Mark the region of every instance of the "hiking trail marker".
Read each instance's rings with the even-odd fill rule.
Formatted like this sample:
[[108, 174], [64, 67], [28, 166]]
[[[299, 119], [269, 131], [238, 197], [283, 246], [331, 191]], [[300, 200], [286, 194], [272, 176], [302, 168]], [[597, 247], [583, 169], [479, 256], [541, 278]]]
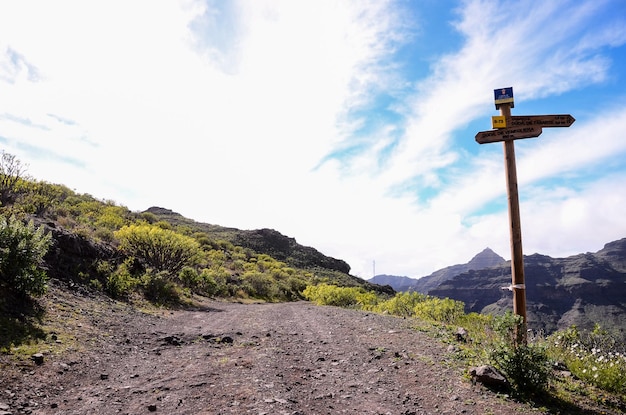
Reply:
[[570, 114], [547, 115], [511, 116], [511, 108], [514, 108], [514, 102], [513, 87], [494, 89], [494, 98], [496, 109], [500, 109], [500, 116], [491, 117], [493, 130], [483, 131], [476, 134], [475, 139], [479, 144], [502, 142], [504, 151], [510, 231], [511, 255], [511, 267], [512, 283], [510, 287], [505, 287], [513, 292], [513, 313], [523, 318], [522, 330], [516, 330], [516, 341], [526, 343], [527, 339], [526, 334], [526, 298], [520, 216], [514, 144], [514, 140], [537, 137], [542, 134], [544, 127], [569, 127], [576, 121]]

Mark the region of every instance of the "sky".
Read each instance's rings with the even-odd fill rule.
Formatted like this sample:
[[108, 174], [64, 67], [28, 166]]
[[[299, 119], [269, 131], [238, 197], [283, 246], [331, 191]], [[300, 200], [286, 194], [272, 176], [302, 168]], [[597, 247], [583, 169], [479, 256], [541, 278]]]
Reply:
[[487, 246], [506, 259], [511, 258], [503, 148], [502, 143], [477, 144], [475, 134], [492, 128], [495, 89], [513, 87], [515, 99], [512, 115], [570, 114], [577, 120], [570, 128], [544, 128], [541, 137], [515, 141], [523, 252], [560, 257], [601, 250], [604, 244], [626, 236], [626, 0], [478, 0], [456, 1], [424, 0], [173, 0], [156, 2], [152, 0], [7, 0], [0, 2], [0, 149], [19, 158], [30, 176], [141, 212], [153, 206], [165, 207], [197, 221], [242, 229], [270, 228], [349, 264], [352, 274], [369, 280], [376, 273], [420, 278], [446, 266], [467, 262]]

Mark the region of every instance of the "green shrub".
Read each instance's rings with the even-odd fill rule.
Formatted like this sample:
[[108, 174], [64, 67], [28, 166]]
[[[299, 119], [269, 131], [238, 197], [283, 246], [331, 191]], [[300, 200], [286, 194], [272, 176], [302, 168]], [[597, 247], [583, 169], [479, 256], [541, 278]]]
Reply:
[[449, 324], [453, 322], [464, 314], [464, 303], [447, 298], [442, 299], [435, 297], [430, 297], [430, 298], [416, 304], [413, 310], [415, 317], [417, 317], [443, 323]]
[[17, 195], [18, 185], [25, 173], [27, 168], [17, 157], [2, 150], [0, 153], [0, 204], [4, 206], [12, 203]]
[[547, 345], [540, 343], [531, 343], [517, 342], [515, 333], [523, 328], [523, 321], [521, 316], [507, 312], [505, 315], [494, 317], [494, 329], [499, 334], [499, 338], [492, 347], [490, 353], [493, 364], [503, 372], [516, 391], [522, 394], [542, 392], [546, 388], [551, 372], [551, 368], [547, 353]]
[[144, 224], [125, 226], [113, 234], [120, 240], [120, 249], [130, 255], [135, 257], [144, 262], [147, 266], [159, 271], [165, 271], [172, 275], [176, 275], [185, 266], [194, 264], [199, 258], [201, 251], [198, 242], [191, 237], [183, 235], [168, 229], [164, 229], [159, 226]]
[[47, 252], [51, 242], [51, 235], [44, 233], [43, 226], [36, 229], [32, 221], [25, 225], [13, 216], [8, 219], [0, 215], [0, 285], [17, 294], [39, 296], [46, 292], [47, 275], [41, 266], [44, 257]]
[[368, 292], [357, 293], [356, 300], [359, 306], [364, 310], [370, 311], [374, 309], [379, 302], [380, 301], [378, 296], [375, 292], [367, 291]]
[[363, 289], [354, 287], [340, 287], [323, 283], [318, 285], [309, 285], [303, 292], [304, 297], [308, 300], [320, 305], [327, 305], [343, 307], [349, 307], [358, 305], [357, 296], [365, 291]]
[[219, 285], [214, 276], [214, 272], [208, 269], [203, 269], [199, 276], [201, 289], [206, 295], [211, 296], [215, 296], [219, 291]]
[[125, 225], [127, 221], [126, 216], [128, 214], [128, 210], [123, 207], [112, 205], [110, 205], [103, 208], [100, 216], [96, 219], [95, 224], [98, 228], [99, 227], [108, 229], [112, 231], [119, 229]]
[[184, 286], [191, 289], [196, 288], [201, 284], [201, 278], [197, 271], [193, 268], [185, 265], [179, 273], [178, 277]]
[[408, 317], [413, 315], [415, 307], [418, 303], [422, 302], [429, 298], [427, 295], [417, 292], [402, 292], [397, 294], [389, 300], [379, 303], [374, 309], [374, 311], [404, 317]]
[[276, 281], [264, 273], [252, 271], [247, 271], [242, 275], [243, 286], [249, 296], [271, 300], [279, 296]]
[[130, 259], [123, 263], [112, 273], [107, 276], [105, 287], [105, 291], [112, 297], [118, 299], [127, 299], [137, 287], [139, 285], [139, 281], [137, 278], [133, 277], [130, 271], [132, 259]]
[[626, 355], [623, 350], [623, 345], [613, 336], [597, 325], [593, 331], [581, 333], [575, 326], [553, 334], [548, 338], [550, 346], [549, 353], [553, 359], [565, 364], [569, 371], [577, 377], [604, 390], [623, 394], [626, 393]]
[[200, 275], [203, 291], [210, 296], [226, 296], [230, 295], [227, 284], [227, 280], [230, 275], [226, 269], [222, 267], [215, 269], [203, 269]]
[[143, 275], [141, 280], [145, 297], [154, 303], [160, 305], [165, 305], [177, 303], [180, 298], [180, 293], [177, 285], [171, 281], [170, 275], [165, 272], [158, 272], [156, 275], [149, 271]]

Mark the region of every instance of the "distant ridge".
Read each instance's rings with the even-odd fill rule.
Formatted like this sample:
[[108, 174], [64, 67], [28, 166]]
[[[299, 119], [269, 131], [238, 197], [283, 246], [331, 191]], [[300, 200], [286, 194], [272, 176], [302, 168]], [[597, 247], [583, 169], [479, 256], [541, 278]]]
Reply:
[[486, 248], [476, 255], [466, 264], [453, 265], [434, 272], [428, 276], [418, 279], [413, 286], [412, 290], [428, 294], [431, 290], [436, 288], [443, 283], [451, 279], [460, 274], [473, 270], [479, 270], [495, 266], [500, 265], [507, 261], [489, 248]]
[[417, 279], [388, 275], [378, 275], [369, 280], [370, 282], [382, 285], [390, 285], [397, 291], [416, 291], [428, 294], [430, 290], [434, 289], [446, 281], [458, 275], [471, 270], [477, 270], [500, 265], [507, 261], [488, 247], [474, 256], [468, 263], [453, 265], [434, 272], [427, 276]]
[[[524, 265], [527, 311], [529, 326], [533, 329], [549, 333], [575, 325], [580, 329], [592, 330], [595, 324], [609, 330], [626, 341], [626, 247], [626, 238], [605, 244], [604, 248], [595, 253], [584, 253], [562, 258], [555, 258], [538, 254], [524, 256]], [[428, 294], [440, 297], [446, 297], [465, 302], [465, 312], [473, 312], [499, 314], [512, 309], [512, 296], [510, 291], [505, 288], [511, 285], [510, 261], [497, 266], [478, 270], [471, 270], [456, 276], [430, 290]]]

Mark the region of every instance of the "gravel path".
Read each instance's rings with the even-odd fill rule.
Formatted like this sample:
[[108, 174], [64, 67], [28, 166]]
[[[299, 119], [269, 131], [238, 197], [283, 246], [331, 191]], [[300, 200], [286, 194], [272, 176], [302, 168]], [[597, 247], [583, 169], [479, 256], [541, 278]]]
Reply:
[[141, 313], [123, 304], [110, 301], [95, 306], [85, 298], [79, 303], [66, 294], [50, 302], [48, 315], [62, 320], [77, 343], [63, 352], [55, 352], [55, 346], [44, 352], [44, 364], [38, 365], [28, 361], [17, 364], [1, 360], [3, 373], [0, 377], [0, 415], [33, 414], [303, 414], [507, 414], [542, 413], [524, 404], [513, 402], [468, 381], [452, 355], [443, 344], [412, 328], [410, 320], [332, 307], [319, 307], [305, 302], [274, 304], [245, 304], [213, 302], [195, 311], [160, 311], [158, 315]]

